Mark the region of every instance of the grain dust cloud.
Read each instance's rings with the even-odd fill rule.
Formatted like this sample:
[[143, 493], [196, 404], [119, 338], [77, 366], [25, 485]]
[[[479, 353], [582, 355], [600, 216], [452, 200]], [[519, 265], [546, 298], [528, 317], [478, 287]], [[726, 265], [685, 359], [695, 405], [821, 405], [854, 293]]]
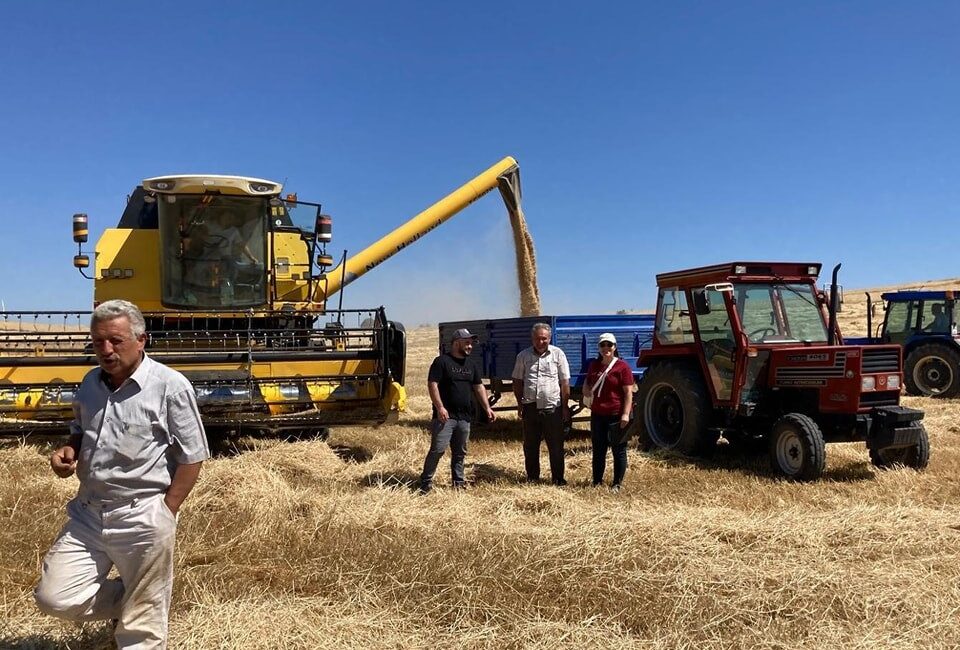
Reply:
[[522, 209], [510, 210], [510, 220], [512, 228], [515, 248], [518, 282], [520, 294], [520, 316], [535, 316], [540, 314], [541, 307], [537, 277], [536, 260], [532, 236], [528, 230]]
[[497, 179], [500, 191], [508, 210], [514, 240], [520, 301], [520, 315], [525, 317], [540, 315], [541, 307], [537, 277], [536, 262], [533, 240], [527, 227], [521, 204], [521, 192], [518, 166], [515, 166]]

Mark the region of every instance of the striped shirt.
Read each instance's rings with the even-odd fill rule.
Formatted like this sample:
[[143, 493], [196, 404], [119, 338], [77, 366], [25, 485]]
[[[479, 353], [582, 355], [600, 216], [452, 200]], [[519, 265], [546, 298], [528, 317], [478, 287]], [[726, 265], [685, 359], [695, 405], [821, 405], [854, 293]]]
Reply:
[[92, 369], [83, 379], [74, 403], [74, 419], [70, 432], [83, 435], [76, 472], [81, 484], [77, 497], [101, 503], [120, 502], [166, 492], [178, 465], [195, 463], [209, 458], [209, 451], [193, 388], [182, 374], [154, 361], [145, 354], [135, 373], [115, 391], [105, 382], [105, 373], [99, 368]]
[[522, 382], [523, 390], [522, 404], [535, 403], [540, 409], [557, 407], [561, 405], [560, 381], [570, 381], [570, 371], [568, 361], [564, 352], [559, 348], [549, 344], [543, 355], [538, 354], [532, 346], [520, 352], [517, 356], [512, 375], [513, 380]]

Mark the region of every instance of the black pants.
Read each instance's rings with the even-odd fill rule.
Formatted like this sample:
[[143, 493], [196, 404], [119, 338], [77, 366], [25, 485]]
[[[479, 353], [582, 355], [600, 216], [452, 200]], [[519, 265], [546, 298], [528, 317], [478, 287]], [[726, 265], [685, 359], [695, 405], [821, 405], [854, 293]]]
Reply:
[[592, 481], [594, 485], [602, 484], [605, 469], [607, 450], [612, 447], [613, 457], [613, 485], [621, 485], [627, 469], [627, 443], [617, 444], [610, 444], [610, 433], [611, 427], [616, 427], [619, 431], [620, 415], [607, 416], [591, 414], [592, 460]]
[[541, 439], [547, 443], [552, 481], [556, 483], [564, 479], [564, 439], [562, 410], [559, 406], [551, 409], [537, 409], [536, 404], [523, 404], [522, 416], [523, 428], [523, 447], [527, 480], [538, 480], [540, 476], [540, 451]]

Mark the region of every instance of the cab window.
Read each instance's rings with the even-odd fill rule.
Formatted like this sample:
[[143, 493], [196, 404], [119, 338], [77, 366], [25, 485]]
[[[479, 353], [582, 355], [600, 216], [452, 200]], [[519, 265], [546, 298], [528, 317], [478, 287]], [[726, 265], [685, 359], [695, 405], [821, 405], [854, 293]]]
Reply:
[[691, 319], [684, 290], [676, 288], [662, 288], [660, 292], [658, 303], [657, 330], [658, 343], [670, 345], [674, 344], [693, 343], [694, 339]]
[[915, 325], [916, 301], [890, 302], [887, 311], [885, 324], [886, 338], [889, 342], [898, 343], [903, 343], [913, 332]]

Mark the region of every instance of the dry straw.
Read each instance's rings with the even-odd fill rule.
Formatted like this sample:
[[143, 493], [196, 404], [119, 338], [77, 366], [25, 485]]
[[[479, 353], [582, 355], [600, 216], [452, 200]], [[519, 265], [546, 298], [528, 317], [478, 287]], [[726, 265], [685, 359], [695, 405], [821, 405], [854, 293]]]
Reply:
[[[438, 343], [434, 329], [411, 332], [409, 387], [413, 409], [397, 427], [334, 430], [329, 443], [238, 440], [208, 464], [181, 517], [171, 648], [944, 648], [960, 647], [960, 486], [959, 403], [909, 398], [908, 404], [926, 409], [934, 452], [927, 472], [873, 470], [861, 445], [830, 445], [825, 480], [801, 485], [776, 480], [763, 457], [743, 458], [721, 448], [713, 460], [697, 462], [631, 451], [626, 491], [617, 494], [590, 488], [590, 450], [585, 437], [568, 443], [568, 489], [521, 485], [522, 459], [516, 422], [508, 419], [473, 436], [467, 464], [473, 488], [464, 494], [447, 489], [443, 473], [433, 494], [419, 498], [412, 489], [428, 444], [424, 375]], [[48, 444], [33, 438], [0, 447], [0, 648], [109, 648], [105, 624], [64, 625], [37, 612], [29, 595], [43, 554], [63, 521], [63, 506], [77, 486], [54, 478], [47, 465]]]

